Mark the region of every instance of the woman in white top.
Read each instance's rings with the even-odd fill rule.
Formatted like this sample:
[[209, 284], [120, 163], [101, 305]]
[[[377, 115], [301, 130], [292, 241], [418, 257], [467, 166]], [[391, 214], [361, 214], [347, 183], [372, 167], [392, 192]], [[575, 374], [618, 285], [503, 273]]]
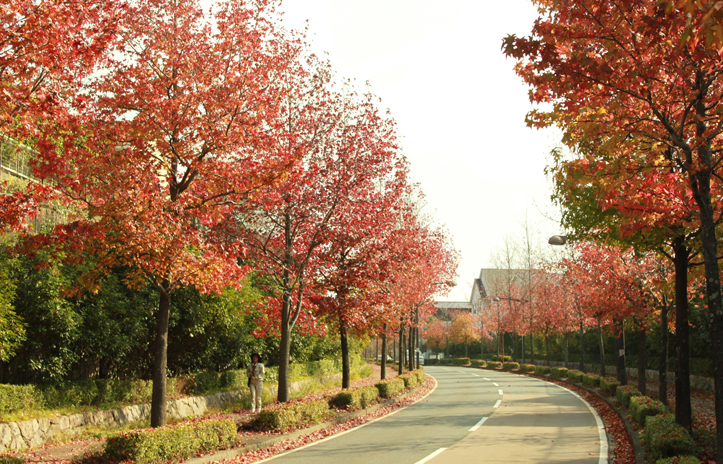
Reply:
[[247, 367], [247, 373], [249, 380], [248, 385], [250, 389], [251, 401], [251, 413], [260, 412], [262, 407], [262, 395], [264, 372], [264, 366], [261, 362], [261, 356], [257, 353], [252, 353], [251, 358], [252, 362]]

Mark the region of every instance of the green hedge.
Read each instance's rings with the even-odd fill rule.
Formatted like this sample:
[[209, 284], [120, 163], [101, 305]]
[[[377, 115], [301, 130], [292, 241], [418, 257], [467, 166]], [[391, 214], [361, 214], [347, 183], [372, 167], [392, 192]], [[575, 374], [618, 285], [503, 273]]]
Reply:
[[502, 369], [510, 371], [511, 370], [519, 370], [520, 366], [519, 363], [515, 362], [504, 362], [502, 365]]
[[403, 379], [398, 377], [396, 378], [382, 381], [374, 385], [379, 390], [379, 396], [383, 398], [391, 398], [396, 396], [403, 392], [405, 388], [405, 384]]
[[440, 360], [435, 358], [431, 358], [429, 359], [425, 359], [425, 365], [436, 365], [440, 364]]
[[24, 459], [11, 457], [0, 457], [0, 464], [25, 464], [26, 462]]
[[197, 453], [213, 451], [230, 447], [236, 443], [237, 437], [237, 428], [235, 422], [231, 420], [211, 420], [207, 421], [182, 423], [176, 425], [151, 429], [121, 433], [108, 439], [104, 450], [106, 457], [116, 460], [128, 460], [138, 463], [163, 463], [185, 459], [193, 456]]
[[674, 416], [670, 414], [661, 414], [648, 417], [645, 421], [644, 443], [651, 456], [656, 459], [678, 456], [695, 455], [697, 451], [696, 444], [685, 428], [675, 422]]
[[329, 402], [331, 406], [338, 408], [343, 408], [351, 410], [356, 410], [364, 408], [376, 403], [376, 401], [379, 396], [379, 391], [376, 387], [372, 386], [353, 390], [348, 390], [337, 393]]
[[403, 379], [405, 388], [412, 388], [418, 385], [419, 381], [417, 376], [413, 371], [398, 376], [398, 378]]
[[536, 374], [541, 375], [545, 375], [550, 374], [551, 370], [552, 369], [548, 366], [537, 365], [535, 371]]
[[286, 431], [293, 428], [300, 428], [310, 424], [320, 423], [333, 415], [333, 411], [329, 409], [329, 405], [327, 401], [321, 400], [315, 400], [308, 402], [292, 402], [276, 405], [263, 409], [256, 417], [253, 425], [257, 430], [266, 431]]
[[676, 457], [665, 458], [656, 460], [654, 464], [701, 464], [700, 460], [694, 456], [674, 456]]
[[603, 392], [609, 395], [614, 396], [616, 395], [616, 389], [620, 386], [620, 382], [616, 379], [606, 378], [600, 378], [600, 386]]
[[599, 375], [586, 373], [587, 374], [583, 374], [582, 379], [582, 383], [587, 386], [592, 388], [596, 388], [600, 386], [600, 379]]
[[418, 382], [420, 384], [424, 384], [425, 380], [425, 374], [424, 367], [419, 366], [421, 367], [415, 371], [411, 371], [417, 376]]
[[632, 397], [637, 397], [643, 395], [635, 386], [631, 385], [627, 385], [618, 387], [616, 391], [616, 398], [621, 405], [625, 408], [630, 408], [630, 401]]
[[582, 377], [584, 374], [583, 372], [578, 370], [572, 369], [571, 369], [567, 371], [567, 378], [571, 381], [575, 383], [579, 383], [582, 381]]
[[531, 373], [535, 373], [536, 369], [536, 366], [533, 364], [520, 364], [520, 369], [522, 372]]
[[486, 364], [486, 368], [489, 369], [499, 369], [502, 365], [502, 363], [497, 361], [488, 361]]
[[0, 385], [0, 414], [5, 414], [24, 409], [30, 409], [42, 402], [42, 397], [36, 388], [32, 385]]
[[646, 417], [659, 415], [665, 412], [668, 412], [668, 408], [662, 403], [649, 397], [640, 395], [630, 398], [630, 404], [629, 408], [631, 414], [638, 424], [642, 426], [646, 423]]
[[507, 362], [512, 361], [512, 357], [507, 355], [504, 356], [504, 358], [503, 360], [503, 356], [494, 355], [490, 358], [494, 361]]
[[465, 366], [470, 364], [470, 358], [466, 357], [462, 357], [458, 358], [450, 358], [451, 364], [454, 365]]
[[567, 377], [568, 368], [564, 367], [552, 367], [550, 372], [552, 377], [560, 379], [563, 379]]
[[485, 360], [482, 360], [475, 359], [471, 360], [471, 365], [474, 367], [482, 367], [482, 368], [486, 367], [487, 364]]

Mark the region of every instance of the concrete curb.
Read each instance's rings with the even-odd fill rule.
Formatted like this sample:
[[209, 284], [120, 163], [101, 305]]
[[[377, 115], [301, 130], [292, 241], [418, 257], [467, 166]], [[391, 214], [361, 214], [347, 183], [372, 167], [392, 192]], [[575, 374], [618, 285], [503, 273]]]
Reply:
[[253, 451], [266, 448], [281, 442], [288, 440], [293, 440], [331, 426], [343, 423], [352, 419], [372, 413], [383, 407], [397, 403], [405, 399], [410, 395], [416, 392], [422, 385], [420, 385], [396, 398], [388, 399], [368, 408], [353, 412], [338, 414], [331, 420], [309, 427], [284, 434], [268, 437], [251, 438], [242, 445], [236, 448], [222, 451], [211, 455], [194, 458], [184, 461], [183, 464], [204, 464], [221, 460], [230, 459], [243, 454]]
[[[561, 379], [553, 377], [543, 376], [531, 373], [520, 373], [512, 371], [505, 371], [495, 369], [495, 371], [511, 373], [512, 374], [529, 376], [545, 380], [555, 380], [583, 389], [588, 392], [597, 396], [606, 402], [616, 413], [620, 417], [624, 424], [632, 445], [636, 464], [645, 464], [645, 455], [640, 438], [639, 434], [632, 426], [627, 413], [619, 409], [610, 398], [600, 394], [598, 391], [589, 388], [582, 384], [570, 382], [565, 379]], [[475, 367], [475, 369], [486, 370], [492, 370], [488, 369]], [[470, 366], [462, 366], [465, 367], [472, 367]]]

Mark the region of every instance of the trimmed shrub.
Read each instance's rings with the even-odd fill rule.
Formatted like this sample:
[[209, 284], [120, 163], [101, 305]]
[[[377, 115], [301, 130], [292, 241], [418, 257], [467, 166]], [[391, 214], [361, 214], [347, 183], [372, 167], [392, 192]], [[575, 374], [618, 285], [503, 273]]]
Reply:
[[421, 367], [420, 368], [412, 372], [416, 375], [418, 380], [418, 384], [423, 384], [425, 381], [425, 374], [424, 367], [419, 366]]
[[474, 359], [472, 360], [471, 361], [471, 365], [474, 367], [486, 367], [486, 363], [487, 364], [485, 360], [480, 360]]
[[600, 386], [603, 392], [609, 395], [614, 396], [616, 395], [616, 391], [620, 384], [620, 383], [617, 379], [605, 378], [600, 378]]
[[308, 402], [304, 402], [284, 403], [263, 409], [256, 417], [254, 425], [256, 429], [264, 431], [286, 431], [293, 428], [299, 428], [309, 424], [314, 424], [319, 423], [333, 415], [333, 411], [330, 410], [327, 402], [323, 400], [315, 400]]
[[642, 396], [642, 394], [635, 386], [631, 385], [627, 385], [625, 386], [619, 386], [616, 391], [616, 398], [619, 403], [625, 408], [630, 408], [630, 401], [632, 397]]
[[507, 355], [503, 357], [504, 356], [493, 355], [491, 358], [493, 361], [506, 362], [512, 361], [512, 357]]
[[519, 363], [515, 362], [504, 362], [502, 365], [502, 369], [505, 370], [519, 370], [520, 367]]
[[500, 362], [494, 361], [490, 361], [486, 363], [486, 368], [491, 369], [499, 369], [502, 365], [502, 363]]
[[571, 369], [567, 371], [567, 378], [571, 381], [577, 383], [581, 382], [582, 381], [582, 377], [584, 374], [583, 372], [578, 370], [572, 369]]
[[177, 425], [122, 433], [108, 439], [105, 446], [105, 455], [111, 459], [120, 460], [128, 460], [139, 463], [150, 463], [174, 461], [185, 459], [194, 455], [200, 451], [207, 452], [227, 448], [236, 443], [237, 437], [237, 430], [235, 422], [231, 420], [209, 420], [209, 421], [182, 423]]
[[377, 388], [372, 386], [353, 390], [342, 391], [336, 394], [329, 402], [333, 407], [340, 408], [345, 408], [351, 410], [355, 410], [365, 408], [375, 402], [379, 396], [379, 392]]
[[379, 390], [379, 396], [383, 398], [391, 398], [396, 396], [403, 392], [405, 388], [405, 384], [403, 379], [398, 377], [396, 378], [382, 381], [374, 385]]
[[640, 395], [630, 398], [630, 412], [636, 422], [642, 426], [646, 423], [646, 417], [658, 415], [668, 411], [668, 408], [662, 403], [649, 397]]
[[582, 377], [582, 383], [587, 386], [593, 388], [598, 388], [600, 385], [600, 378], [598, 375], [594, 374], [584, 374]]
[[429, 359], [425, 359], [425, 365], [438, 365], [440, 362], [440, 360], [436, 358], [431, 358]]
[[564, 367], [552, 367], [550, 372], [552, 377], [560, 379], [563, 379], [567, 377], [568, 368]]
[[675, 422], [674, 416], [670, 414], [661, 414], [648, 417], [645, 421], [644, 443], [653, 458], [657, 459], [685, 455], [696, 455], [696, 444], [685, 428]]
[[552, 369], [548, 366], [537, 365], [535, 369], [535, 373], [539, 375], [545, 375], [550, 374], [551, 370]]
[[24, 459], [11, 457], [0, 457], [0, 464], [25, 464], [26, 462]]
[[524, 372], [531, 373], [535, 373], [536, 369], [536, 366], [533, 364], [521, 364], [520, 366], [520, 370]]
[[674, 456], [676, 457], [665, 458], [656, 460], [655, 464], [701, 464], [700, 460], [694, 456]]
[[31, 409], [42, 401], [41, 396], [33, 385], [0, 385], [0, 414], [6, 414], [25, 409]]
[[466, 357], [463, 357], [459, 358], [450, 358], [451, 364], [454, 365], [465, 366], [470, 364], [470, 358]]
[[403, 379], [405, 388], [410, 388], [415, 387], [418, 383], [418, 378], [416, 374], [412, 371], [398, 376], [398, 378]]

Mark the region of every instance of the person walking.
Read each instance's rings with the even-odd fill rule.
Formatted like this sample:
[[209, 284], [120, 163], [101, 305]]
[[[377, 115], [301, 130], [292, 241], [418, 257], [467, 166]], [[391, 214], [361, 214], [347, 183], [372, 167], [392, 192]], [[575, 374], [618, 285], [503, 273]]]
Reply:
[[262, 396], [264, 373], [265, 373], [264, 366], [261, 361], [261, 356], [257, 353], [253, 353], [251, 356], [251, 363], [247, 366], [248, 384], [250, 389], [251, 401], [251, 413], [253, 414], [261, 411], [262, 405]]

